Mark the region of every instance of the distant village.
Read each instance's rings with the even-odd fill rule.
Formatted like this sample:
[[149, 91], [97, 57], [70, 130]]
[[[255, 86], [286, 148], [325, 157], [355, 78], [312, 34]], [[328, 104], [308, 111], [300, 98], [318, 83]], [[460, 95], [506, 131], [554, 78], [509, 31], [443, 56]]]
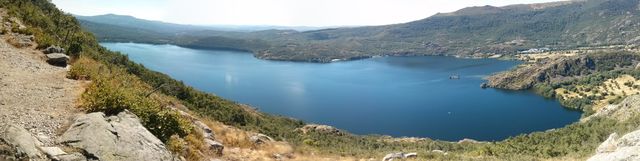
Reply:
[[520, 51], [517, 53], [524, 54], [539, 53], [541, 53], [546, 52], [552, 50], [549, 48], [531, 48], [533, 49], [529, 49], [524, 51]]

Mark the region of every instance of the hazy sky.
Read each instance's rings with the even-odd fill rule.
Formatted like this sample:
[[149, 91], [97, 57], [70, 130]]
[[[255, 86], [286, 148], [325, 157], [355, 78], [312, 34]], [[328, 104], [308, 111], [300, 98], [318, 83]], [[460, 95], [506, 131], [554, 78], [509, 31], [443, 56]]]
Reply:
[[466, 7], [487, 5], [502, 6], [511, 4], [548, 2], [557, 0], [52, 0], [55, 4], [65, 12], [81, 15], [96, 15], [109, 13], [131, 15], [139, 18], [186, 24], [199, 24], [262, 25], [305, 26], [353, 26], [389, 24], [406, 22], [425, 18], [439, 12], [451, 12]]

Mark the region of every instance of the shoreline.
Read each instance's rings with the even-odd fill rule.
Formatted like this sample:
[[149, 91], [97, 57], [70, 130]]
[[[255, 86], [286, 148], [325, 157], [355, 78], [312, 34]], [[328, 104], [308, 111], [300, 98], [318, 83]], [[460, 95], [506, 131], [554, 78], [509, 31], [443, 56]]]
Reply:
[[[457, 139], [434, 139], [435, 140], [452, 142], [458, 141], [465, 138], [471, 138], [484, 141], [498, 141], [503, 140], [507, 138], [519, 135], [532, 133], [537, 132], [545, 131], [546, 130], [558, 128], [564, 126], [577, 122], [581, 118], [576, 118], [576, 119], [566, 123], [561, 126], [551, 128], [547, 128], [536, 130], [531, 131], [525, 130], [526, 132], [519, 133], [516, 135], [510, 135], [500, 139], [491, 139], [485, 140], [467, 136], [463, 138]], [[379, 133], [364, 133], [362, 134], [353, 134], [363, 136], [369, 135], [380, 135], [384, 136], [389, 134]], [[446, 56], [440, 55], [442, 56], [434, 56], [437, 57], [448, 57], [452, 59], [471, 59], [473, 58], [458, 57], [450, 56]], [[100, 42], [103, 43], [107, 43], [118, 44], [118, 43], [125, 44], [140, 44], [142, 43], [125, 42], [127, 43], [121, 42], [116, 42], [116, 43], [110, 42]], [[393, 56], [396, 57], [434, 57], [432, 54], [427, 56]], [[412, 135], [408, 136], [391, 136], [395, 138], [414, 137], [419, 137], [416, 135]], [[518, 67], [520, 65], [516, 65], [506, 70], [497, 71], [502, 72], [511, 70]], [[148, 45], [163, 45], [176, 46], [180, 47], [181, 46], [170, 44], [145, 44]], [[501, 61], [514, 60], [512, 59], [506, 59], [508, 60], [500, 59], [495, 60], [497, 61]], [[496, 89], [497, 90], [505, 90], [505, 92], [512, 91], [514, 90]], [[540, 97], [541, 95], [533, 93], [531, 93], [536, 95], [533, 97]], [[564, 109], [570, 109], [563, 106], [557, 105]], [[494, 59], [496, 58], [481, 58], [484, 59]], [[429, 138], [433, 139], [434, 137], [423, 137], [425, 138]], [[257, 59], [260, 60], [266, 60], [264, 59]], [[555, 99], [552, 101], [557, 102]], [[265, 61], [271, 61], [270, 59]], [[188, 49], [193, 49], [191, 48], [185, 48]], [[575, 112], [580, 112], [579, 110]], [[392, 56], [387, 56], [390, 57]], [[520, 62], [522, 61], [517, 61]], [[517, 63], [520, 64], [522, 63]], [[532, 91], [527, 91], [530, 92]], [[301, 119], [296, 119], [299, 120]]]

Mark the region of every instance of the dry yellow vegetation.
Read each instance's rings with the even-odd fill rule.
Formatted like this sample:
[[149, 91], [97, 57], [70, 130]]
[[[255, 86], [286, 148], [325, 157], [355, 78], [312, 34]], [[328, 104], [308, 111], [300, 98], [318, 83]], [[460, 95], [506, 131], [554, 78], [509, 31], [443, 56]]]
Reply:
[[552, 51], [540, 53], [524, 54], [520, 54], [516, 56], [516, 59], [529, 63], [535, 63], [545, 59], [557, 59], [563, 57], [571, 57], [575, 56], [580, 53], [582, 52], [578, 50], [568, 50], [566, 51]]
[[556, 94], [563, 100], [595, 96], [593, 100], [594, 104], [593, 109], [597, 111], [598, 110], [610, 104], [610, 101], [615, 100], [619, 98], [624, 97], [629, 95], [640, 94], [640, 80], [637, 79], [630, 75], [622, 75], [617, 78], [613, 79], [609, 79], [602, 83], [602, 85], [590, 87], [588, 86], [580, 85], [576, 87], [576, 91], [571, 91], [563, 88], [559, 88], [555, 90]]

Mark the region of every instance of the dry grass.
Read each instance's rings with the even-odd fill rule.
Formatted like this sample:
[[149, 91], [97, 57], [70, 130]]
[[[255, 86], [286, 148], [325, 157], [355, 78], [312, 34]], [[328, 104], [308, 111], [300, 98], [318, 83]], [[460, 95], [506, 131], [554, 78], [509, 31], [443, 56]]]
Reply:
[[302, 147], [294, 147], [288, 143], [279, 141], [273, 142], [268, 142], [258, 145], [251, 142], [249, 138], [256, 133], [242, 130], [210, 119], [202, 119], [201, 121], [211, 128], [214, 132], [216, 140], [222, 142], [225, 146], [223, 153], [222, 159], [232, 161], [246, 161], [250, 160], [259, 161], [267, 161], [278, 160], [278, 158], [282, 158], [286, 160], [315, 161], [349, 161], [370, 160], [368, 159], [359, 159], [351, 157], [341, 156], [333, 156], [316, 153], [317, 149]]
[[216, 140], [220, 141], [226, 146], [230, 147], [247, 148], [256, 148], [250, 140], [251, 133], [231, 126], [226, 125], [220, 122], [212, 120], [207, 118], [202, 120], [205, 124], [211, 128], [215, 135]]
[[617, 78], [606, 80], [602, 85], [589, 88], [585, 86], [577, 86], [577, 91], [570, 91], [562, 88], [556, 89], [555, 93], [561, 97], [561, 98], [566, 100], [569, 99], [580, 98], [592, 96], [603, 96], [604, 99], [594, 100], [594, 110], [599, 110], [605, 106], [610, 104], [609, 101], [614, 100], [618, 98], [636, 94], [640, 94], [640, 89], [635, 87], [640, 86], [640, 80], [635, 78], [630, 75], [623, 75]]
[[553, 51], [540, 53], [524, 54], [520, 54], [516, 56], [517, 59], [523, 61], [530, 63], [534, 63], [538, 62], [542, 60], [549, 59], [554, 60], [563, 57], [571, 57], [575, 56], [581, 52], [578, 50], [568, 50], [566, 51]]

